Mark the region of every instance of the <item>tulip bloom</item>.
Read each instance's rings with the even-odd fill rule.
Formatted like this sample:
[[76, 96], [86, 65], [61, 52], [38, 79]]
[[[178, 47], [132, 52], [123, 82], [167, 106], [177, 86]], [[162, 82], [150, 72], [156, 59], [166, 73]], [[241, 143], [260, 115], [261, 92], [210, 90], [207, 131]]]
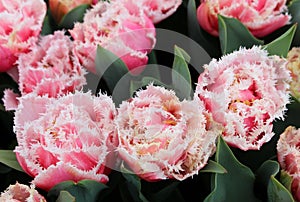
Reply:
[[17, 183], [14, 185], [10, 185], [0, 196], [0, 201], [3, 202], [7, 201], [12, 202], [46, 202], [46, 199], [35, 190], [33, 186], [30, 187], [26, 185]]
[[49, 6], [51, 13], [52, 16], [57, 23], [59, 23], [66, 14], [75, 8], [81, 5], [85, 4], [89, 4], [89, 5], [98, 3], [97, 2], [97, 0], [58, 0], [49, 0]]
[[[156, 41], [155, 34], [155, 29], [151, 20], [142, 12], [138, 15], [133, 14], [128, 10], [126, 8], [122, 1], [121, 2], [115, 1], [108, 2], [100, 1], [91, 9], [85, 14], [83, 23], [76, 23], [73, 29], [69, 31], [74, 40], [74, 49], [75, 55], [79, 60], [83, 66], [87, 68], [90, 72], [96, 73], [95, 65], [96, 51], [98, 45], [109, 50], [119, 57], [128, 67], [131, 72], [137, 74], [141, 72], [143, 68], [143, 66], [147, 64], [148, 60], [147, 54], [151, 51], [154, 46]], [[102, 67], [104, 72], [107, 67]]]
[[295, 128], [295, 127], [290, 126], [285, 129], [285, 130], [280, 136], [280, 137], [277, 144], [277, 152], [278, 160], [282, 169], [286, 171], [292, 178], [291, 190], [294, 197], [296, 201], [300, 201], [300, 147], [299, 149], [300, 141], [300, 130]]
[[49, 191], [54, 186], [59, 183], [67, 180], [71, 180], [75, 182], [85, 179], [89, 179], [104, 183], [108, 181], [106, 162], [109, 162], [108, 155], [111, 151], [111, 143], [110, 139], [115, 133], [115, 128], [113, 120], [115, 115], [115, 107], [110, 97], [101, 94], [97, 97], [93, 96], [89, 93], [76, 92], [57, 98], [58, 99], [38, 96], [31, 93], [21, 97], [19, 106], [15, 113], [14, 128], [17, 137], [18, 145], [15, 149], [17, 158], [24, 171], [34, 178], [32, 182], [36, 187]]
[[119, 146], [118, 150], [121, 158], [130, 169], [142, 178], [148, 181], [156, 181], [164, 179], [172, 179], [183, 180], [198, 173], [199, 170], [206, 165], [209, 157], [215, 152], [216, 144], [216, 139], [220, 132], [219, 128], [212, 122], [210, 116], [205, 110], [203, 104], [199, 100], [187, 101], [179, 101], [174, 92], [160, 87], [150, 85], [144, 90], [138, 91], [136, 97], [121, 104], [116, 118], [119, 140]]
[[290, 77], [286, 67], [287, 61], [277, 56], [268, 56], [267, 51], [263, 50], [255, 46], [250, 49], [242, 48], [230, 54], [223, 56], [220, 60], [213, 59], [209, 64], [204, 66], [204, 72], [199, 76], [195, 96], [204, 102], [207, 110], [213, 114], [214, 120], [222, 124], [224, 128], [223, 135], [225, 141], [232, 146], [245, 150], [258, 150], [262, 145], [270, 140], [275, 135], [272, 131], [273, 126], [272, 122], [277, 118], [283, 119], [284, 112], [289, 101], [289, 85]]
[[224, 0], [201, 0], [201, 3], [197, 10], [197, 15], [198, 21], [201, 27], [206, 31], [214, 36], [218, 36], [218, 14], [228, 17], [235, 18], [242, 22], [249, 30], [254, 36], [259, 37], [263, 37], [271, 33], [281, 27], [289, 23], [291, 16], [288, 15], [287, 12], [286, 0], [259, 0], [255, 1], [251, 0], [236, 0], [232, 1]]
[[[172, 15], [174, 13], [175, 13], [178, 8], [182, 3], [182, 0], [140, 0], [136, 1], [132, 0], [122, 0], [127, 9], [129, 9], [131, 12], [136, 13], [140, 12], [141, 10], [151, 19], [154, 24], [156, 24]], [[119, 0], [114, 0], [119, 2], [121, 1]]]
[[30, 49], [37, 41], [42, 28], [43, 21], [46, 14], [46, 3], [42, 0], [0, 0], [0, 72], [5, 72], [15, 67], [15, 63], [21, 53], [28, 52]]
[[290, 83], [290, 87], [291, 95], [299, 101], [300, 101], [300, 47], [293, 47], [288, 53], [287, 57], [288, 63], [287, 67], [290, 72], [292, 77], [292, 81]]

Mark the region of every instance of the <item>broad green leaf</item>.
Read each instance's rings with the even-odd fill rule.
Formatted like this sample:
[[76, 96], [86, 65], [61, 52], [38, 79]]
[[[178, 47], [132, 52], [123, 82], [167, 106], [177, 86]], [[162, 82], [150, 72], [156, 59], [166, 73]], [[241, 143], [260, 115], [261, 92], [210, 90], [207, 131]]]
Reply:
[[68, 192], [66, 191], [60, 191], [59, 195], [56, 201], [57, 202], [75, 202], [76, 200], [77, 199]]
[[[130, 96], [130, 91], [129, 93], [130, 85], [130, 78], [131, 76], [129, 72], [127, 67], [121, 59], [114, 54], [108, 50], [100, 46], [98, 46], [97, 50], [97, 54], [95, 62], [96, 62], [96, 69], [99, 76], [100, 74], [100, 81], [97, 88], [97, 92], [101, 91], [100, 90], [104, 91], [108, 90], [108, 94], [111, 94], [113, 99], [116, 104], [120, 104], [122, 100], [127, 100]], [[119, 97], [115, 97], [113, 94], [114, 89], [121, 80], [122, 80], [122, 85], [121, 85], [123, 93], [122, 94], [118, 94]], [[123, 81], [122, 78], [126, 78]]]
[[62, 28], [67, 29], [73, 29], [75, 22], [82, 22], [84, 17], [84, 15], [86, 11], [89, 7], [89, 4], [83, 4], [73, 9], [64, 16], [58, 26], [62, 29]]
[[41, 34], [42, 35], [47, 35], [52, 34], [53, 31], [51, 25], [49, 16], [47, 16], [49, 15], [45, 16], [43, 23]]
[[[300, 22], [300, 11], [299, 13], [300, 7], [300, 0], [293, 0], [289, 6], [288, 5], [288, 10], [292, 17], [291, 22], [299, 24]], [[295, 35], [292, 43], [294, 47], [295, 46], [300, 46], [300, 28], [298, 27], [295, 33]]]
[[124, 201], [143, 202], [148, 202], [149, 200], [142, 194], [141, 189], [141, 184], [140, 179], [137, 175], [123, 172], [122, 174], [124, 178], [125, 181], [124, 182], [120, 184], [120, 189], [122, 197]]
[[289, 175], [286, 171], [282, 170], [281, 169], [280, 176], [280, 181], [287, 189], [288, 190], [291, 192], [292, 176]]
[[185, 99], [183, 98], [189, 99], [191, 96], [192, 90], [191, 81], [191, 77], [188, 65], [187, 64], [190, 60], [190, 56], [182, 49], [177, 46], [175, 46], [174, 51], [174, 55], [175, 53], [172, 69], [172, 84], [175, 91], [178, 95], [179, 98]]
[[268, 201], [271, 202], [294, 202], [293, 196], [291, 194], [274, 176], [271, 176], [271, 178], [268, 187]]
[[196, 11], [196, 7], [195, 0], [189, 0], [187, 6], [187, 19], [188, 31], [189, 37], [195, 41], [200, 45], [208, 52], [211, 57], [217, 58], [221, 55], [219, 42], [217, 37], [214, 37], [207, 33], [203, 30], [201, 28], [198, 21]]
[[104, 190], [108, 188], [105, 184], [96, 181], [90, 180], [83, 180], [76, 183], [72, 181], [67, 181], [60, 183], [55, 186], [49, 191], [47, 195], [51, 202], [52, 201], [56, 201], [56, 200], [59, 196], [61, 192], [62, 191], [66, 191], [70, 193], [76, 200], [76, 202], [96, 201], [98, 197], [101, 193]]
[[241, 47], [251, 48], [254, 45], [262, 45], [263, 41], [258, 39], [254, 37], [244, 25], [238, 20], [234, 18], [230, 18], [219, 15], [218, 15], [219, 37], [221, 45], [221, 48], [223, 55], [233, 52], [234, 50], [238, 50]]
[[291, 45], [295, 32], [297, 28], [297, 24], [294, 24], [293, 26], [282, 35], [273, 41], [263, 46], [271, 55], [278, 55], [284, 57], [286, 57]]
[[258, 201], [254, 194], [254, 183], [255, 177], [251, 170], [247, 167], [239, 162], [235, 157], [229, 147], [220, 135], [218, 142], [216, 154], [215, 158], [217, 163], [221, 165], [226, 169], [227, 173], [219, 174], [220, 173], [213, 174], [213, 189], [211, 193], [207, 197], [205, 200], [206, 202], [225, 201], [240, 201], [247, 202], [245, 201], [253, 202]]
[[226, 169], [223, 166], [216, 162], [211, 160], [209, 160], [207, 165], [199, 171], [202, 172], [217, 173], [221, 174], [223, 173], [227, 173]]
[[6, 165], [7, 165], [7, 166], [19, 171], [24, 172], [22, 168], [18, 162], [16, 156], [16, 154], [11, 150], [0, 150], [0, 162]]
[[256, 172], [256, 179], [257, 183], [262, 185], [265, 191], [268, 185], [270, 180], [270, 177], [275, 175], [279, 172], [280, 168], [278, 162], [270, 160], [267, 160], [262, 164]]
[[289, 201], [293, 201], [293, 198], [290, 193], [275, 177], [279, 172], [280, 171], [280, 167], [278, 162], [270, 160], [266, 160], [257, 171], [256, 174], [256, 181], [258, 185], [258, 189], [267, 194], [268, 201], [277, 202], [284, 201], [288, 202]]

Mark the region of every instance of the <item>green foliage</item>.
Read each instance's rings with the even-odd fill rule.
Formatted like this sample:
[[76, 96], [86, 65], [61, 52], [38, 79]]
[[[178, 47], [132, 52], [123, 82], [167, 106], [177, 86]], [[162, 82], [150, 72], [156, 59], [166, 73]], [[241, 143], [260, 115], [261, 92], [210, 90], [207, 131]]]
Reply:
[[78, 202], [97, 201], [97, 200], [99, 196], [104, 190], [108, 188], [105, 184], [91, 180], [83, 180], [76, 183], [72, 181], [68, 181], [62, 182], [53, 187], [48, 193], [47, 196], [50, 202], [52, 202], [66, 198], [73, 200], [73, 196], [74, 197], [76, 202]]
[[290, 192], [275, 178], [278, 173], [279, 173], [280, 169], [278, 162], [270, 160], [266, 160], [257, 171], [256, 174], [256, 183], [259, 185], [258, 189], [263, 190], [263, 193], [265, 193], [263, 197], [267, 197], [268, 202], [269, 201], [276, 202], [284, 201], [288, 202], [290, 201], [294, 201], [292, 196]]
[[12, 150], [0, 150], [0, 162], [16, 170], [23, 172], [23, 170], [17, 160], [16, 155]]
[[221, 136], [219, 137], [215, 159], [216, 159], [216, 162], [220, 164], [226, 169], [227, 173], [219, 174], [220, 173], [213, 174], [212, 183], [213, 190], [207, 197], [204, 202], [223, 201], [246, 201], [253, 202], [258, 201], [254, 194], [254, 183], [255, 177], [253, 173], [249, 168], [242, 164], [237, 160], [228, 146]]
[[173, 88], [177, 94], [178, 97], [182, 99], [187, 98], [185, 99], [190, 99], [192, 93], [191, 78], [190, 72], [187, 64], [190, 60], [190, 56], [182, 49], [177, 46], [175, 46], [174, 51], [174, 60], [172, 68], [172, 84]]
[[61, 20], [61, 21], [58, 25], [59, 29], [73, 29], [75, 22], [83, 22], [84, 15], [86, 11], [89, 7], [91, 5], [87, 4], [83, 4], [73, 9], [64, 16]]
[[[300, 11], [299, 13], [300, 7], [300, 0], [292, 0], [289, 6], [288, 5], [288, 10], [290, 14], [292, 17], [291, 21], [294, 25], [296, 23], [299, 24], [300, 22]], [[295, 33], [295, 36], [293, 40], [293, 46], [300, 46], [300, 28], [298, 27]]]
[[216, 173], [220, 174], [227, 173], [226, 169], [223, 166], [216, 162], [212, 160], [209, 160], [207, 165], [199, 171], [201, 172]]
[[271, 55], [278, 55], [284, 57], [286, 57], [289, 50], [290, 50], [290, 46], [294, 37], [295, 32], [297, 28], [297, 24], [294, 24], [293, 26], [282, 35], [270, 43], [263, 46]]
[[238, 20], [234, 18], [229, 18], [224, 16], [218, 15], [219, 35], [221, 46], [221, 48], [223, 55], [233, 52], [234, 50], [238, 50], [241, 46], [244, 47], [250, 48], [254, 45], [262, 45], [263, 43], [264, 42], [254, 37], [244, 25]]
[[59, 195], [56, 201], [57, 202], [75, 202], [76, 200], [77, 199], [68, 192], [66, 191], [60, 191]]

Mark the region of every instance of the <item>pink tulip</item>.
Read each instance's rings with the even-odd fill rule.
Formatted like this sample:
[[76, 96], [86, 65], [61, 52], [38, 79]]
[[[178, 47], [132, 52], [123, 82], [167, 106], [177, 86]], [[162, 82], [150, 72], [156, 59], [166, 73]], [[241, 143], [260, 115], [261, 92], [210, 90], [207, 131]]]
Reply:
[[[178, 8], [182, 3], [182, 0], [137, 0], [139, 1], [131, 0], [122, 0], [124, 3], [127, 9], [131, 11], [133, 13], [138, 13], [141, 9], [152, 21], [152, 22], [156, 24], [172, 15], [174, 13], [175, 13]], [[121, 1], [119, 0], [114, 0], [119, 2]]]
[[300, 47], [293, 47], [288, 53], [287, 57], [288, 63], [287, 67], [290, 72], [292, 77], [292, 81], [290, 83], [290, 87], [291, 95], [299, 101], [300, 101]]
[[15, 125], [14, 129], [17, 136], [18, 145], [15, 150], [18, 160], [24, 171], [34, 178], [32, 183], [36, 186], [47, 191], [57, 184], [63, 181], [70, 180], [77, 182], [84, 179], [89, 179], [104, 183], [108, 182], [106, 162], [111, 161], [108, 157], [111, 150], [110, 138], [115, 135], [115, 127], [113, 121], [115, 114], [115, 107], [110, 97], [101, 94], [97, 97], [93, 96], [89, 93], [76, 92], [57, 98], [52, 98], [37, 96], [31, 93], [21, 97], [20, 102], [15, 114]]
[[15, 66], [15, 62], [21, 53], [24, 53], [29, 51], [31, 47], [35, 44], [41, 31], [44, 18], [46, 14], [46, 3], [42, 0], [0, 0], [0, 72], [4, 72], [7, 71]]
[[230, 54], [224, 56], [219, 60], [213, 59], [209, 64], [204, 66], [204, 72], [199, 76], [195, 96], [206, 103], [206, 109], [212, 113], [214, 120], [222, 124], [224, 128], [223, 135], [224, 139], [232, 146], [245, 150], [258, 150], [262, 145], [270, 140], [275, 134], [271, 131], [273, 126], [272, 122], [277, 118], [283, 119], [284, 112], [286, 109], [286, 105], [289, 101], [288, 83], [290, 79], [289, 73], [286, 70], [286, 60], [277, 56], [268, 56], [267, 51], [254, 46], [251, 50], [243, 48]]
[[179, 101], [174, 92], [161, 87], [157, 87], [150, 85], [144, 90], [138, 91], [135, 97], [121, 104], [116, 119], [116, 124], [118, 129], [119, 143], [118, 151], [120, 156], [131, 170], [142, 178], [148, 181], [154, 181], [172, 178], [183, 180], [198, 173], [199, 170], [206, 165], [209, 157], [215, 152], [216, 142], [216, 138], [219, 134], [219, 130], [211, 120], [209, 114], [205, 112], [204, 106], [199, 100], [189, 101]]
[[214, 36], [218, 36], [218, 14], [228, 17], [235, 18], [242, 22], [249, 30], [254, 36], [259, 37], [263, 37], [271, 33], [281, 27], [289, 23], [291, 16], [287, 14], [286, 0], [259, 0], [255, 1], [251, 0], [235, 0], [231, 1], [227, 0], [201, 0], [201, 3], [197, 10], [197, 15], [198, 21], [201, 27], [206, 31]]
[[22, 54], [17, 62], [19, 71], [19, 84], [22, 95], [33, 92], [39, 95], [47, 95], [50, 97], [54, 97], [79, 90], [86, 84], [85, 76], [86, 72], [74, 56], [73, 51], [73, 44], [69, 37], [65, 35], [63, 31], [57, 31], [52, 35], [43, 36], [37, 45], [33, 47], [31, 51], [25, 54]]
[[[138, 74], [143, 70], [143, 66], [147, 64], [148, 60], [147, 54], [150, 52], [156, 42], [154, 25], [150, 19], [142, 13], [138, 15], [132, 14], [126, 9], [122, 2], [115, 1], [107, 2], [101, 1], [85, 14], [84, 21], [83, 23], [76, 23], [73, 29], [69, 30], [74, 40], [76, 57], [78, 58], [82, 65], [92, 72], [96, 73], [95, 65], [96, 51], [98, 45], [109, 50], [122, 59], [128, 67], [131, 73]], [[104, 70], [108, 67], [100, 67]]]
[[57, 23], [59, 23], [66, 14], [75, 8], [81, 5], [86, 4], [95, 4], [99, 1], [97, 0], [67, 0], [69, 1], [63, 0], [49, 0], [49, 6], [51, 13], [52, 16]]
[[35, 190], [34, 186], [29, 187], [29, 186], [22, 184], [17, 183], [14, 185], [10, 185], [0, 196], [0, 201], [3, 202], [46, 202], [46, 199]]
[[285, 129], [285, 130], [280, 136], [280, 137], [277, 143], [277, 152], [278, 160], [282, 169], [286, 171], [292, 178], [291, 190], [294, 197], [296, 201], [300, 201], [300, 147], [299, 149], [300, 141], [300, 130], [298, 130], [294, 127], [290, 126]]

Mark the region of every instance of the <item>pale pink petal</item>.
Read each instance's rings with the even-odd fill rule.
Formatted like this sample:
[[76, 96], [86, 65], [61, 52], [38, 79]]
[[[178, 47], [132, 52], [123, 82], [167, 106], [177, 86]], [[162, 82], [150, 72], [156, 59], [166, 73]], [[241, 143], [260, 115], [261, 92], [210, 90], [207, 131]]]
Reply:
[[6, 89], [5, 91], [4, 89], [4, 96], [2, 100], [3, 100], [4, 106], [7, 111], [12, 110], [16, 110], [18, 105], [18, 99], [17, 99], [20, 95], [17, 94], [13, 92], [14, 91], [10, 89]]

